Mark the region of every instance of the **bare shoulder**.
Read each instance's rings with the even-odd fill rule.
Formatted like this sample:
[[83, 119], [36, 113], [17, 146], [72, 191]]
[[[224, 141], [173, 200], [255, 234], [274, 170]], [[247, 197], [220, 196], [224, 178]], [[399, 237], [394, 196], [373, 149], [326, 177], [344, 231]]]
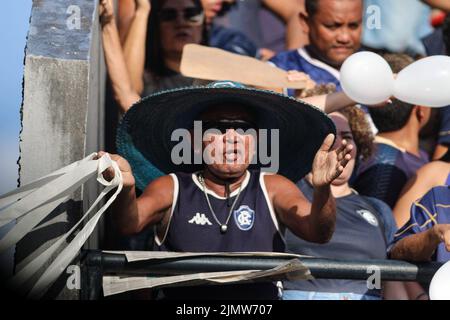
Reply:
[[141, 197], [154, 197], [156, 196], [164, 198], [162, 199], [168, 198], [172, 199], [173, 195], [174, 185], [174, 180], [172, 176], [170, 175], [165, 175], [154, 180], [147, 186], [143, 193]]
[[138, 210], [147, 218], [146, 223], [154, 224], [155, 223], [159, 223], [171, 208], [173, 203], [174, 185], [174, 181], [170, 174], [156, 179], [149, 184], [141, 196], [137, 200]]
[[450, 164], [442, 161], [436, 161], [429, 163], [424, 166], [417, 171], [417, 181], [422, 181], [431, 187], [440, 185], [444, 184], [450, 172]]
[[280, 193], [286, 194], [293, 193], [297, 194], [301, 192], [300, 191], [296, 185], [290, 180], [283, 176], [278, 174], [265, 174], [264, 176], [264, 180], [268, 193], [273, 196]]

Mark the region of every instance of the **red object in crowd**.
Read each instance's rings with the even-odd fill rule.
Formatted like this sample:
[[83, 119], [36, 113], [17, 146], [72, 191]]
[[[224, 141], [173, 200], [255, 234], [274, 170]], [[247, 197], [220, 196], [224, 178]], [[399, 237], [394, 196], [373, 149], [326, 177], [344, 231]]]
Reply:
[[436, 28], [442, 25], [446, 17], [446, 13], [442, 11], [432, 15], [431, 18], [431, 25]]

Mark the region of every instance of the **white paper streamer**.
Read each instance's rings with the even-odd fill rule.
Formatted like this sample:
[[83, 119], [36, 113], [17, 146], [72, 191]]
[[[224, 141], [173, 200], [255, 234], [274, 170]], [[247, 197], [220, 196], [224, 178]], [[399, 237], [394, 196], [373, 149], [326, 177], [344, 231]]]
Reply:
[[35, 180], [17, 189], [5, 194], [0, 197], [0, 209], [5, 207], [33, 192], [40, 187], [48, 183], [79, 166], [79, 164], [93, 159], [97, 154], [93, 153], [83, 159], [69, 165], [45, 176]]
[[[66, 201], [73, 192], [97, 172], [97, 181], [106, 187], [84, 215], [66, 234], [59, 238], [56, 242], [25, 266], [8, 281], [9, 285], [20, 291], [20, 287], [34, 276], [67, 240], [67, 239], [91, 213], [105, 196], [116, 187], [116, 192], [110, 199], [94, 216], [75, 237], [72, 241], [55, 259], [47, 270], [41, 276], [32, 289], [29, 296], [35, 298], [41, 297], [75, 257], [94, 229], [102, 215], [115, 199], [122, 189], [122, 176], [118, 165], [106, 154], [98, 160], [92, 160], [96, 154], [93, 154], [84, 159], [52, 173], [0, 198], [2, 206], [12, 202], [18, 201], [0, 211], [0, 226], [19, 217], [23, 217], [18, 223], [0, 242], [0, 252], [16, 243], [30, 231], [62, 202]], [[103, 178], [102, 174], [108, 167], [113, 167], [115, 174], [113, 181], [108, 182]]]
[[[30, 298], [37, 299], [41, 298], [48, 288], [64, 271], [75, 257], [88, 238], [94, 230], [99, 220], [104, 212], [115, 200], [122, 189], [122, 176], [118, 165], [108, 157], [106, 158], [102, 158], [99, 165], [98, 181], [108, 187], [102, 191], [93, 206], [88, 211], [94, 208], [97, 203], [112, 190], [117, 187], [116, 191], [108, 201], [81, 230], [72, 241], [58, 256], [40, 278], [31, 291], [29, 295]], [[115, 176], [111, 182], [107, 182], [103, 177], [102, 172], [111, 166], [114, 168]], [[109, 159], [109, 162], [104, 160]], [[64, 237], [67, 238], [68, 234]]]
[[0, 241], [0, 254], [4, 251], [18, 242], [23, 238], [37, 225], [46, 217], [57, 207], [62, 203], [66, 202], [70, 197], [68, 196], [63, 196], [40, 207], [30, 212], [21, 219], [16, 224]]
[[62, 195], [67, 195], [77, 190], [79, 186], [94, 176], [97, 170], [98, 162], [94, 160], [83, 163], [81, 163], [77, 169], [67, 173], [57, 178], [51, 182], [39, 188], [26, 196], [19, 201], [4, 209], [0, 215], [0, 227], [15, 219], [19, 218], [49, 201], [54, 199]]

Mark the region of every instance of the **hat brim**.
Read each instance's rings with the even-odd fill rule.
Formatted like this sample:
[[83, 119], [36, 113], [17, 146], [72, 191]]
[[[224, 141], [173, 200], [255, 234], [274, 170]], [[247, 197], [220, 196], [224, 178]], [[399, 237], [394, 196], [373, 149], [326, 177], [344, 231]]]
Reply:
[[119, 154], [128, 160], [132, 168], [136, 181], [137, 187], [142, 190], [155, 178], [162, 175], [175, 172], [193, 172], [200, 170], [198, 166], [185, 164], [179, 165], [174, 164], [171, 158], [172, 149], [179, 141], [171, 141], [172, 133], [177, 129], [191, 129], [198, 114], [219, 103], [235, 103], [249, 108], [258, 115], [257, 123], [259, 129], [279, 129], [279, 168], [278, 173], [295, 182], [299, 180], [310, 171], [314, 157], [327, 135], [331, 133], [335, 134], [336, 130], [333, 122], [324, 112], [313, 106], [284, 95], [264, 90], [245, 88], [239, 88], [189, 87], [156, 93], [143, 99], [131, 107], [122, 120], [119, 126], [116, 142]]

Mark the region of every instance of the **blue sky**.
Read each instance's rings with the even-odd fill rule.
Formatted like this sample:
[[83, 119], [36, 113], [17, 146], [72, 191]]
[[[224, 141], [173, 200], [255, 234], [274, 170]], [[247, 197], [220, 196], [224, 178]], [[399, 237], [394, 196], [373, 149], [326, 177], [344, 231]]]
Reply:
[[2, 1], [2, 10], [0, 10], [0, 41], [2, 50], [0, 50], [0, 194], [16, 188], [16, 183], [18, 175], [18, 168], [16, 164], [19, 154], [20, 111], [20, 107], [22, 100], [22, 88], [24, 49], [25, 47], [32, 1], [29, 0]]

